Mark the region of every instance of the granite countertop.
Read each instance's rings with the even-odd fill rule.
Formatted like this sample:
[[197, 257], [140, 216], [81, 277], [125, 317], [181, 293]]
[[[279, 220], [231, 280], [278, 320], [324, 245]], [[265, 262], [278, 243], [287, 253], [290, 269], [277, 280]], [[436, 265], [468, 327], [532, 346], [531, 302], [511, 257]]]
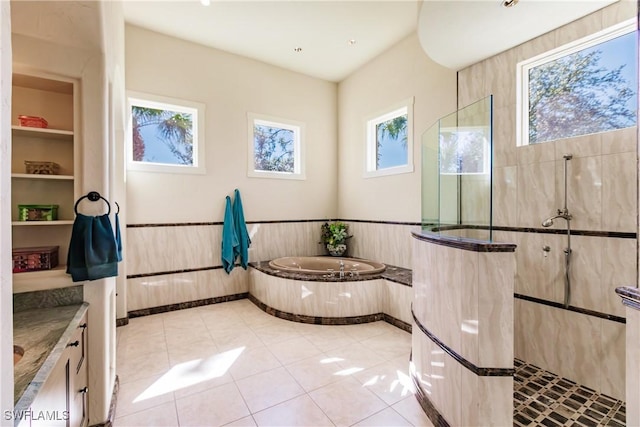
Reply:
[[42, 385], [46, 380], [57, 363], [87, 310], [89, 305], [85, 303], [54, 307], [33, 309], [15, 312], [13, 318], [14, 344], [24, 348], [24, 356], [14, 367], [14, 393], [15, 411], [21, 411], [26, 410], [30, 407]]
[[364, 281], [378, 279], [382, 278], [408, 286], [411, 286], [412, 276], [412, 271], [409, 269], [386, 264], [386, 268], [383, 272], [376, 274], [365, 274], [353, 277], [347, 273], [342, 280], [337, 275], [323, 274], [307, 274], [292, 272], [287, 272], [273, 268], [269, 265], [269, 261], [249, 262], [250, 266], [266, 274], [289, 279], [298, 280], [326, 282], [357, 281]]

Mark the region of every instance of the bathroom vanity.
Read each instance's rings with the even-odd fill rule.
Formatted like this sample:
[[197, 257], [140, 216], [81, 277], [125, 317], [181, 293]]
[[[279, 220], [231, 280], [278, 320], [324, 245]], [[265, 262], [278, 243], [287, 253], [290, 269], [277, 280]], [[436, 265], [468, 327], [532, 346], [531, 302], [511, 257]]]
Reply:
[[61, 426], [83, 427], [88, 424], [88, 372], [87, 349], [88, 325], [87, 321], [88, 303], [22, 310], [14, 313], [14, 343], [24, 349], [24, 355], [14, 366], [15, 387], [14, 392], [15, 405], [14, 412], [15, 425], [22, 427], [31, 426], [44, 426], [48, 427]]

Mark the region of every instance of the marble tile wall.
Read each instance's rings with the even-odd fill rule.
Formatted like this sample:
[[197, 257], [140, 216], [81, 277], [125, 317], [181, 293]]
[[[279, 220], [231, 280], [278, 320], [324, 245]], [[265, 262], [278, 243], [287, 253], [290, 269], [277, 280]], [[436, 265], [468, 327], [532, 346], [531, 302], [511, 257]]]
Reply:
[[257, 270], [251, 268], [249, 292], [254, 296], [269, 307], [289, 313], [308, 316], [329, 317], [345, 317], [369, 315], [383, 312], [384, 302], [383, 294], [384, 280], [380, 279], [363, 281], [331, 282], [317, 282], [286, 279], [268, 275]]
[[413, 297], [413, 288], [387, 280], [383, 280], [382, 288], [383, 300], [383, 304], [382, 311], [387, 314], [408, 324], [412, 324], [411, 308]]
[[406, 268], [411, 268], [411, 243], [412, 239], [411, 232], [420, 230], [420, 226], [412, 225], [385, 224], [362, 222], [352, 222], [346, 221], [349, 225], [349, 231], [354, 237], [349, 240], [350, 249], [348, 253], [352, 256], [365, 258]]
[[[542, 228], [540, 223], [564, 206], [564, 154], [572, 153], [574, 158], [567, 163], [568, 186], [567, 205], [573, 216], [572, 230], [623, 232], [637, 233], [637, 128], [632, 128], [571, 138], [529, 146], [517, 146], [516, 111], [516, 69], [517, 63], [636, 16], [637, 2], [623, 0], [567, 25], [479, 63], [459, 72], [459, 105], [464, 106], [492, 94], [494, 98], [493, 225], [508, 227]], [[516, 299], [515, 323], [516, 357], [624, 400], [624, 364], [616, 362], [624, 359], [624, 324]], [[610, 237], [572, 236], [571, 305], [622, 317], [626, 314], [614, 290], [617, 286], [637, 284], [637, 240]], [[517, 243], [515, 292], [554, 302], [564, 302], [564, 249], [567, 245], [565, 235], [495, 231], [494, 240]], [[559, 219], [552, 228], [563, 229], [566, 223]], [[543, 252], [543, 246], [549, 246], [550, 252]]]
[[515, 357], [519, 358], [581, 384], [618, 399], [625, 400], [625, 324], [530, 302], [525, 300], [515, 299]]
[[[432, 334], [454, 352], [477, 367], [513, 368], [513, 291], [515, 272], [515, 257], [513, 252], [497, 253], [482, 253], [438, 245], [414, 239], [413, 244], [413, 286], [414, 296], [413, 309], [416, 319]], [[470, 371], [436, 344], [414, 324], [412, 332], [414, 349], [413, 360], [418, 376], [425, 386], [425, 393], [451, 425], [508, 425], [512, 423], [513, 411], [512, 395], [513, 391], [512, 377], [482, 377]]]
[[[628, 402], [636, 402], [640, 401], [640, 372], [638, 372], [638, 366], [640, 366], [640, 311], [630, 307], [626, 308], [627, 322], [626, 335], [627, 348], [626, 369], [629, 374], [626, 377], [626, 394]], [[627, 425], [631, 426], [636, 425], [640, 425], [640, 405], [629, 404], [627, 407]]]

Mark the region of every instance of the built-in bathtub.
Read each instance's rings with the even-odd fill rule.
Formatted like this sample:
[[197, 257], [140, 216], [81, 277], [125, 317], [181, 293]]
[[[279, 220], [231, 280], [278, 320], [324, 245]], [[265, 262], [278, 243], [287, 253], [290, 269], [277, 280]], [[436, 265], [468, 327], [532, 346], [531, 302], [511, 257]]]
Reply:
[[[289, 320], [306, 323], [339, 325], [363, 323], [384, 320], [407, 331], [411, 328], [410, 306], [412, 294], [410, 281], [411, 275], [410, 270], [363, 259], [327, 257], [284, 257], [276, 260], [250, 263], [249, 298], [257, 305], [269, 314]], [[340, 260], [343, 264], [345, 273], [341, 279], [339, 272]], [[313, 270], [308, 273], [302, 270]], [[355, 268], [362, 269], [356, 272]]]
[[372, 275], [382, 273], [386, 268], [385, 264], [369, 260], [343, 257], [308, 256], [304, 257], [283, 257], [275, 259], [269, 262], [269, 266], [278, 271], [315, 275], [337, 275], [339, 278], [342, 271], [342, 277], [346, 276], [350, 277], [362, 275]]

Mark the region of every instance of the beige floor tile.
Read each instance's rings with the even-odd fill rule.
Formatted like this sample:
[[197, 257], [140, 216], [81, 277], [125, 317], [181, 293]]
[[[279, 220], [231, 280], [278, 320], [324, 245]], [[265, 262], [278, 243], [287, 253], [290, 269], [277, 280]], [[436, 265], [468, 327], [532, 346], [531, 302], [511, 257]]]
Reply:
[[124, 383], [165, 373], [170, 369], [168, 353], [166, 352], [151, 353], [131, 359], [127, 359], [123, 361], [120, 359], [116, 366], [116, 369], [120, 379], [121, 383]]
[[408, 373], [408, 361], [407, 364], [407, 369], [399, 369], [397, 363], [389, 361], [354, 374], [355, 378], [362, 383], [364, 387], [373, 392], [389, 405], [395, 404], [408, 396], [412, 396], [415, 392], [415, 388], [411, 379]]
[[394, 410], [389, 407], [355, 424], [355, 426], [362, 427], [366, 426], [379, 427], [390, 427], [411, 426], [413, 425]]
[[248, 377], [235, 382], [252, 414], [255, 413], [305, 393], [303, 389], [287, 371], [282, 367]]
[[289, 364], [311, 357], [321, 354], [321, 352], [311, 341], [304, 337], [295, 338], [267, 345], [267, 347], [282, 364], [285, 365]]
[[181, 427], [194, 426], [200, 427], [205, 426], [220, 426], [250, 415], [249, 410], [245, 404], [243, 399], [235, 384], [230, 383], [176, 400], [178, 419]]
[[179, 426], [177, 416], [176, 407], [173, 400], [167, 403], [125, 416], [116, 418], [114, 421], [114, 427], [170, 427]]
[[272, 344], [288, 340], [294, 338], [298, 338], [302, 336], [300, 332], [298, 332], [294, 326], [284, 323], [280, 323], [253, 329], [254, 332], [262, 341], [266, 345]]
[[173, 401], [174, 397], [172, 390], [165, 391], [158, 389], [156, 385], [161, 376], [159, 375], [134, 381], [121, 383], [117, 399], [116, 417], [122, 417]]
[[251, 329], [245, 327], [235, 330], [230, 330], [210, 331], [213, 340], [219, 349], [224, 350], [228, 350], [241, 347], [246, 348], [264, 347], [264, 344]]
[[303, 395], [277, 405], [254, 414], [254, 417], [258, 426], [299, 426], [303, 427], [320, 426], [333, 426], [332, 422], [308, 395]]
[[281, 363], [277, 359], [265, 346], [260, 347], [250, 348], [237, 347], [237, 349], [241, 349], [242, 351], [228, 370], [236, 381], [250, 376], [281, 367]]
[[337, 374], [343, 370], [341, 366], [337, 364], [337, 360], [329, 358], [324, 355], [319, 355], [288, 365], [285, 367], [298, 383], [308, 392], [334, 382], [339, 381], [345, 377]]
[[248, 416], [246, 417], [245, 417], [227, 424], [225, 424], [225, 427], [256, 427], [257, 425], [253, 417], [252, 416]]
[[378, 412], [388, 406], [373, 393], [365, 388], [355, 378], [346, 378], [338, 382], [333, 383], [313, 391], [309, 393], [310, 396], [329, 418], [334, 423], [341, 426], [354, 424]]
[[393, 405], [392, 408], [410, 422], [412, 425], [417, 426], [433, 427], [432, 423], [426, 415], [415, 397], [416, 396], [409, 396]]
[[401, 331], [397, 332], [387, 332], [367, 339], [360, 342], [377, 355], [388, 360], [404, 355], [408, 357], [411, 351], [411, 334]]
[[348, 346], [325, 352], [329, 357], [341, 359], [337, 363], [347, 372], [355, 373], [385, 362], [385, 358], [381, 357], [367, 347], [360, 343], [357, 342]]
[[213, 357], [219, 352], [217, 347], [211, 339], [204, 338], [199, 342], [194, 342], [187, 344], [170, 346], [168, 350], [170, 365], [174, 366], [181, 363]]

